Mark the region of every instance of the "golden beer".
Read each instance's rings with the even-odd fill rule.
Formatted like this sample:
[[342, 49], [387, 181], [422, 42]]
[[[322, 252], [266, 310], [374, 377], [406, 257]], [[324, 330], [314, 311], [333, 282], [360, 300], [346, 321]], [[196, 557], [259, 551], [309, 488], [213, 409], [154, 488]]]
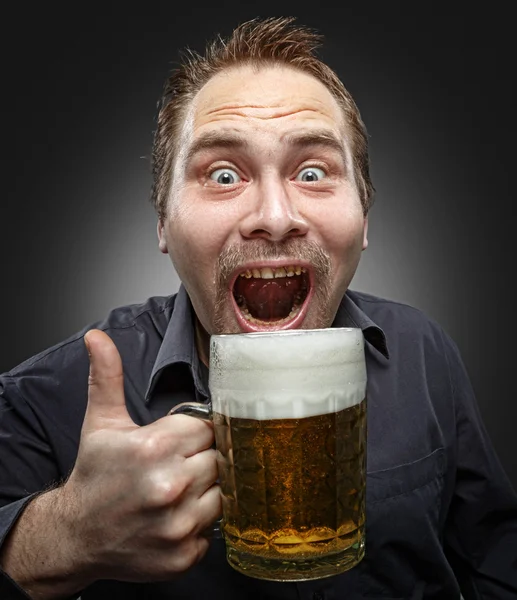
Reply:
[[[329, 353], [327, 363], [322, 355], [303, 371], [292, 355], [281, 369], [279, 363], [269, 370], [270, 358], [255, 349], [255, 354], [245, 356], [258, 363], [252, 371], [246, 368], [248, 362], [232, 364], [238, 356], [231, 353], [225, 357], [231, 377], [211, 380], [212, 400], [219, 473], [223, 504], [222, 531], [226, 541], [228, 562], [238, 571], [255, 577], [281, 581], [298, 581], [334, 575], [355, 566], [364, 554], [366, 437], [366, 413], [364, 355], [352, 353], [347, 366], [338, 364], [344, 359]], [[323, 377], [316, 386], [314, 380], [322, 361]], [[224, 359], [218, 366], [221, 374], [225, 368]], [[284, 377], [277, 377], [276, 371], [283, 372]], [[299, 396], [292, 395], [296, 387]], [[339, 342], [333, 338], [331, 345]]]

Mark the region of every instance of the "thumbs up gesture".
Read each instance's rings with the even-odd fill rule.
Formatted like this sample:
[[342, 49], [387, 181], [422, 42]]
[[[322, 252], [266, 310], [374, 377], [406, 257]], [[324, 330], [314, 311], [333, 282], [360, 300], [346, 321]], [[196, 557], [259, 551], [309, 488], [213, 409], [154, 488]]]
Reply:
[[125, 404], [121, 358], [112, 340], [100, 330], [91, 330], [85, 336], [90, 362], [88, 403], [82, 430], [77, 460], [71, 475], [63, 487], [63, 493], [73, 509], [75, 535], [81, 540], [83, 556], [97, 579], [115, 579], [129, 581], [147, 581], [168, 579], [194, 565], [205, 554], [209, 543], [203, 533], [220, 515], [221, 507], [215, 452], [211, 447], [214, 437], [212, 424], [184, 415], [167, 416], [142, 428], [132, 421]]

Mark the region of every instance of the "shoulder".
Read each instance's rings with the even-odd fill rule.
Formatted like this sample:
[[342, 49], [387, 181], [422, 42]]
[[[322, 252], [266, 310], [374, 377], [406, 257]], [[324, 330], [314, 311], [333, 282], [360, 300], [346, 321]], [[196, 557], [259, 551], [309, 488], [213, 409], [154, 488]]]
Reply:
[[422, 310], [406, 303], [377, 296], [367, 293], [349, 290], [347, 294], [354, 303], [380, 328], [384, 331], [389, 345], [400, 344], [414, 348], [416, 346], [432, 349], [442, 354], [446, 352], [456, 352], [456, 345], [440, 323]]
[[106, 332], [115, 342], [123, 358], [130, 355], [137, 347], [145, 344], [144, 340], [148, 338], [155, 338], [161, 342], [174, 306], [176, 295], [165, 297], [151, 297], [143, 303], [123, 306], [111, 310], [105, 319], [90, 323], [74, 334], [60, 342], [27, 359], [4, 375], [11, 378], [17, 378], [36, 373], [41, 377], [45, 372], [50, 372], [79, 369], [84, 370], [84, 366], [88, 364], [87, 355], [83, 339], [86, 332], [92, 329], [99, 329]]
[[347, 294], [360, 309], [381, 328], [388, 327], [403, 330], [414, 330], [415, 327], [420, 330], [425, 330], [430, 329], [442, 330], [440, 324], [422, 310], [411, 305], [398, 301], [377, 296], [363, 292], [349, 290]]

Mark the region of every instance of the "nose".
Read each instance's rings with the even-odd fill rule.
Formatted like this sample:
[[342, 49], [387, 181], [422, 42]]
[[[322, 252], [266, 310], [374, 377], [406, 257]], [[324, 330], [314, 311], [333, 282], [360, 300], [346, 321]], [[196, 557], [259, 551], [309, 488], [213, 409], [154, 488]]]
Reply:
[[271, 178], [260, 184], [256, 184], [252, 192], [252, 198], [247, 198], [250, 202], [248, 212], [240, 222], [240, 233], [246, 239], [261, 238], [274, 242], [279, 242], [290, 237], [306, 235], [308, 228], [308, 224], [305, 218], [299, 213], [296, 201], [296, 196], [293, 190], [288, 189], [289, 183], [276, 179]]

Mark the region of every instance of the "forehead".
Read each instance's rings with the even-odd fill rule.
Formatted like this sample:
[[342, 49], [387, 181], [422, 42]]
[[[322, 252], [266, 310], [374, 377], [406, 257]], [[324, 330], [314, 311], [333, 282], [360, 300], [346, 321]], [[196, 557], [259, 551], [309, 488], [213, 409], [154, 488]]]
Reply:
[[187, 139], [223, 126], [266, 129], [291, 129], [301, 124], [305, 127], [328, 128], [336, 132], [343, 131], [343, 113], [337, 102], [328, 89], [313, 76], [288, 67], [273, 66], [267, 67], [242, 66], [222, 71], [209, 80], [193, 100], [187, 122], [190, 126], [187, 135]]

